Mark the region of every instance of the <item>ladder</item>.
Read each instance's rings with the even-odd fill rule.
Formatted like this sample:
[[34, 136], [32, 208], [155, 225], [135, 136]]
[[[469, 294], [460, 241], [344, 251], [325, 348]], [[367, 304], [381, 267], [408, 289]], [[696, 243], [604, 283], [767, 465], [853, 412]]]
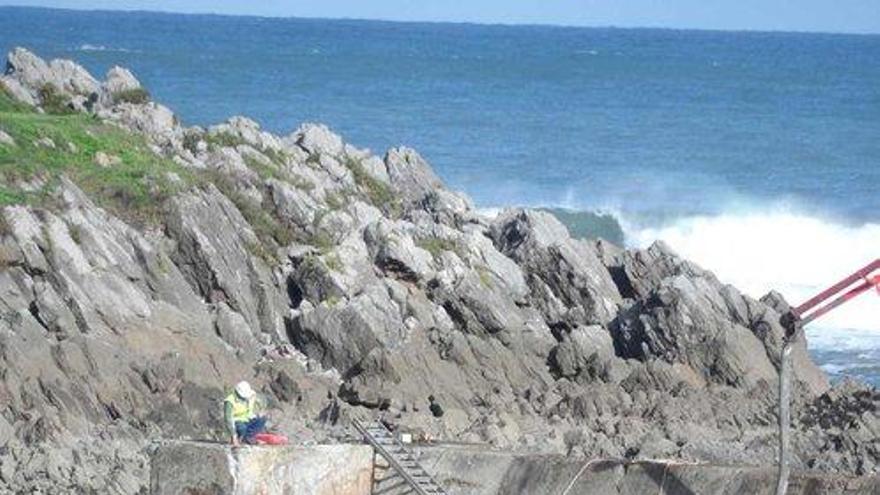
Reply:
[[447, 495], [446, 491], [432, 478], [416, 460], [412, 452], [401, 443], [383, 424], [376, 422], [369, 425], [364, 425], [352, 418], [353, 426], [374, 449], [376, 453], [382, 456], [412, 491], [420, 495]]

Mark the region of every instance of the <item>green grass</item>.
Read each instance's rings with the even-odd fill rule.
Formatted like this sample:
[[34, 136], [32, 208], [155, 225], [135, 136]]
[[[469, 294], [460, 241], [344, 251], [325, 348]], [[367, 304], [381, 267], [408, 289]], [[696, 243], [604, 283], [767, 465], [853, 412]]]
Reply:
[[75, 113], [67, 104], [67, 99], [52, 83], [47, 83], [40, 88], [38, 92], [41, 106], [49, 114], [63, 115]]
[[345, 159], [345, 164], [352, 173], [355, 181], [358, 186], [363, 189], [366, 195], [372, 204], [381, 209], [391, 216], [396, 217], [402, 213], [402, 206], [399, 200], [388, 185], [381, 181], [375, 178], [367, 172], [360, 160], [347, 156]]
[[340, 193], [331, 191], [325, 194], [325, 202], [328, 208], [332, 211], [339, 210], [344, 207], [346, 203], [346, 199], [344, 195]]
[[246, 165], [257, 173], [263, 180], [274, 179], [287, 182], [299, 189], [305, 191], [310, 191], [315, 188], [315, 184], [309, 180], [295, 174], [287, 172], [284, 168], [284, 162], [277, 161], [278, 153], [267, 153], [268, 149], [262, 152], [271, 162], [267, 162], [251, 154], [243, 154], [243, 159]]
[[240, 145], [249, 144], [243, 138], [228, 132], [219, 132], [215, 133], [206, 133], [203, 138], [211, 149], [219, 147], [236, 147]]
[[315, 184], [311, 181], [307, 179], [297, 175], [291, 174], [287, 179], [293, 186], [299, 189], [307, 192], [312, 190], [315, 188]]
[[27, 202], [28, 196], [25, 192], [15, 190], [9, 188], [4, 185], [0, 185], [0, 205], [21, 204]]
[[286, 180], [287, 178], [278, 167], [275, 163], [268, 163], [251, 154], [245, 153], [242, 156], [245, 163], [248, 167], [253, 170], [263, 179], [269, 179]]
[[0, 81], [0, 113], [5, 112], [34, 113], [34, 109], [28, 105], [19, 102], [14, 99], [6, 86]]
[[[165, 200], [186, 185], [191, 177], [190, 173], [172, 161], [158, 156], [151, 151], [142, 137], [110, 125], [106, 125], [92, 117], [82, 114], [40, 114], [21, 108], [5, 93], [0, 92], [0, 128], [15, 140], [16, 146], [0, 146], [0, 204], [29, 204], [45, 207], [51, 206], [51, 194], [62, 175], [68, 177], [101, 206], [138, 225], [156, 222]], [[94, 155], [99, 151], [119, 157], [121, 163], [105, 168], [96, 164]], [[39, 191], [24, 191], [19, 184], [37, 179], [44, 185]], [[35, 145], [34, 142], [43, 138], [50, 138], [56, 145], [55, 149]], [[175, 173], [182, 181], [174, 181], [170, 175]]]
[[306, 238], [305, 242], [317, 248], [321, 254], [326, 254], [336, 246], [336, 242], [331, 235], [324, 231], [319, 231], [307, 239]]
[[427, 237], [429, 238], [417, 239], [415, 245], [429, 252], [436, 259], [440, 257], [444, 251], [458, 252], [458, 246], [456, 242], [452, 240], [435, 237]]
[[337, 253], [331, 253], [324, 256], [324, 261], [326, 265], [330, 270], [334, 271], [339, 272], [343, 271], [344, 267], [340, 257]]
[[268, 147], [260, 151], [275, 164], [282, 168], [287, 164], [288, 160], [288, 155], [282, 150], [276, 150], [272, 148]]
[[488, 269], [482, 267], [478, 267], [477, 269], [479, 276], [480, 281], [483, 286], [488, 289], [493, 287], [492, 278], [491, 274]]
[[113, 93], [112, 98], [114, 103], [121, 103], [123, 102], [135, 104], [144, 104], [150, 101], [150, 96], [148, 91], [142, 88], [133, 88]]
[[250, 246], [252, 254], [256, 254], [268, 261], [275, 258], [269, 254], [269, 247], [290, 245], [295, 239], [294, 233], [278, 219], [257, 203], [238, 192], [230, 178], [216, 170], [202, 172], [202, 181], [212, 183], [229, 199], [233, 202], [248, 222], [261, 242], [261, 246]]

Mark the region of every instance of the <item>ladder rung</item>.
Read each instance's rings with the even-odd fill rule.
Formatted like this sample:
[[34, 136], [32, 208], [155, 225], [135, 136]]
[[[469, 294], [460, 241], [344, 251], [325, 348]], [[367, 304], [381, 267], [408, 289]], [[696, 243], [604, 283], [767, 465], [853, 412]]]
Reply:
[[392, 470], [403, 479], [404, 483], [415, 489], [419, 493], [425, 495], [446, 495], [445, 491], [424, 469], [419, 463], [411, 451], [405, 446], [387, 429], [382, 425], [377, 423], [370, 426], [363, 426], [355, 420], [354, 425], [364, 436], [366, 441], [371, 444], [380, 455], [388, 462], [388, 466], [382, 469], [386, 471]]

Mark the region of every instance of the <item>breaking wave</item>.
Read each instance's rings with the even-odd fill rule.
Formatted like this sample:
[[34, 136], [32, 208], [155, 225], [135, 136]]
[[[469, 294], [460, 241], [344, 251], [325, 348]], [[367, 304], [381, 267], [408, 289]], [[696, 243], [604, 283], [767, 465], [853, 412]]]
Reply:
[[[667, 243], [679, 254], [714, 272], [722, 281], [730, 283], [753, 297], [759, 297], [772, 289], [780, 291], [792, 305], [800, 303], [880, 256], [880, 224], [847, 225], [781, 208], [768, 211], [721, 214], [713, 216], [695, 216], [678, 219], [659, 226], [637, 228], [624, 226], [628, 245], [645, 246], [658, 239]], [[880, 299], [875, 295], [863, 295], [817, 320], [811, 335], [823, 336], [827, 332], [847, 330], [880, 332]], [[819, 345], [838, 341], [829, 337], [816, 339]], [[847, 332], [848, 341], [855, 335]]]
[[[658, 220], [656, 215], [651, 219], [607, 209], [591, 211], [556, 208], [546, 208], [566, 224], [574, 236], [586, 238], [600, 237], [632, 247], [646, 247], [657, 240], [662, 240], [680, 255], [713, 272], [721, 281], [731, 284], [752, 297], [759, 298], [771, 290], [781, 292], [792, 305], [800, 303], [880, 256], [880, 223], [868, 223], [852, 225], [801, 212], [786, 204], [748, 211], [739, 206], [728, 213], [675, 217]], [[811, 347], [831, 348], [843, 345], [853, 347], [880, 348], [880, 298], [874, 293], [863, 295], [817, 320], [810, 328]], [[482, 210], [489, 214], [497, 213], [497, 208]]]

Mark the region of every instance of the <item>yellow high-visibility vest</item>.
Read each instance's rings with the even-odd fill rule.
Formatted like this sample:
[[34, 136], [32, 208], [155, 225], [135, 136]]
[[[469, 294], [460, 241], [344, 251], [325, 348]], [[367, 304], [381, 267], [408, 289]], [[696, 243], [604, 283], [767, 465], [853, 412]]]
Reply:
[[232, 417], [235, 422], [247, 422], [255, 416], [255, 410], [256, 402], [255, 397], [248, 400], [241, 400], [235, 392], [233, 391], [226, 397], [225, 402], [232, 404]]

